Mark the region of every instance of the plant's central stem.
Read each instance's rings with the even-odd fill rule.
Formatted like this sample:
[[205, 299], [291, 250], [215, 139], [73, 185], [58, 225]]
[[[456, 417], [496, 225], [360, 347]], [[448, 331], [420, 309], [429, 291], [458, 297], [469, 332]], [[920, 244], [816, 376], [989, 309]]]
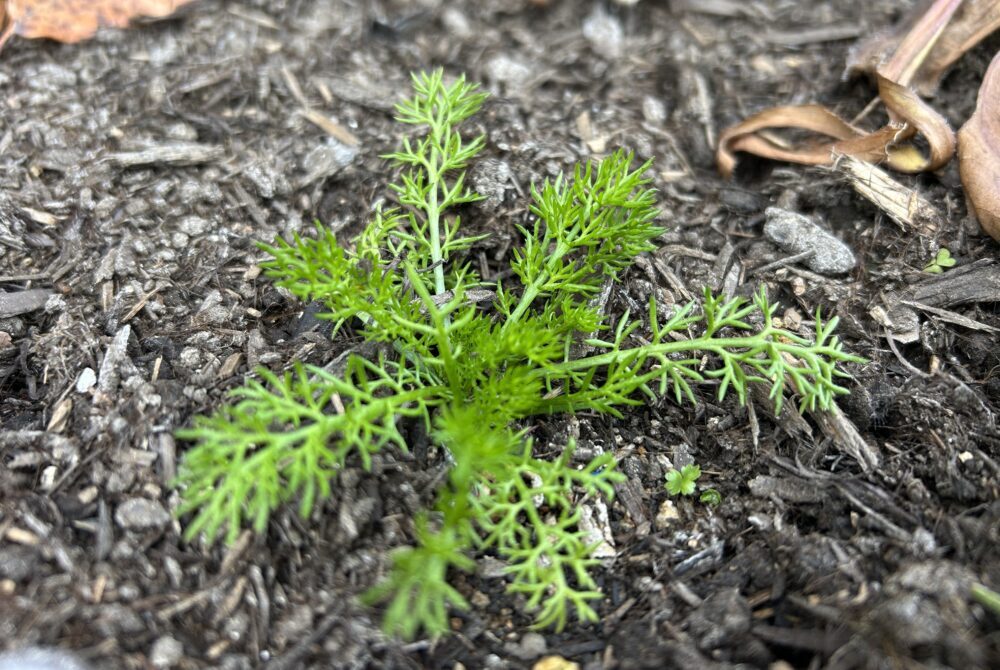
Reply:
[[431, 258], [433, 266], [435, 294], [439, 295], [444, 293], [446, 289], [445, 285], [443, 259], [440, 235], [440, 209], [438, 200], [441, 176], [436, 168], [428, 175], [431, 186], [428, 196], [427, 207], [427, 215], [431, 249]]

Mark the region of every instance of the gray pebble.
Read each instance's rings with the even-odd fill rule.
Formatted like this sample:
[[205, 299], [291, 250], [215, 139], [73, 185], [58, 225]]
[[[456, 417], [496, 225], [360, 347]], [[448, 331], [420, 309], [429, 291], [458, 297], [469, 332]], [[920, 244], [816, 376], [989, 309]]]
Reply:
[[770, 207], [765, 212], [767, 220], [764, 226], [764, 233], [767, 238], [793, 255], [811, 251], [813, 255], [801, 261], [816, 273], [827, 275], [846, 273], [855, 267], [856, 259], [848, 246], [804, 215], [775, 207]]
[[510, 166], [506, 161], [495, 159], [485, 159], [479, 163], [473, 171], [472, 180], [475, 191], [486, 198], [481, 205], [488, 209], [495, 209], [502, 204], [505, 193], [509, 186], [512, 172]]
[[162, 527], [167, 525], [170, 521], [170, 515], [160, 503], [144, 498], [131, 498], [119, 505], [115, 513], [115, 521], [120, 527], [130, 530], [137, 530]]
[[195, 237], [206, 233], [211, 229], [212, 225], [209, 221], [201, 217], [192, 215], [182, 218], [178, 223], [178, 227], [179, 231], [191, 237]]
[[150, 663], [157, 668], [169, 668], [174, 666], [179, 663], [183, 656], [183, 646], [181, 642], [170, 636], [164, 636], [157, 639], [153, 645], [149, 657]]
[[76, 385], [76, 389], [77, 393], [85, 393], [95, 386], [97, 382], [96, 374], [92, 368], [86, 366], [83, 370], [77, 380]]
[[516, 90], [522, 86], [532, 75], [532, 69], [522, 61], [500, 53], [485, 64], [485, 71], [488, 77], [492, 81], [504, 84]]
[[287, 195], [291, 189], [282, 169], [277, 165], [257, 162], [247, 166], [243, 174], [254, 186], [257, 193], [261, 198], [271, 199], [277, 196]]
[[736, 640], [751, 629], [751, 608], [736, 588], [725, 588], [712, 593], [688, 618], [688, 630], [697, 643], [698, 647], [704, 651], [717, 649]]
[[517, 658], [524, 661], [530, 661], [538, 658], [544, 655], [547, 651], [547, 643], [544, 637], [537, 633], [531, 632], [524, 635], [518, 643], [511, 642], [505, 643], [505, 650]]
[[87, 670], [87, 666], [70, 653], [55, 649], [29, 648], [0, 653], [0, 670]]
[[34, 566], [38, 559], [37, 552], [31, 547], [16, 545], [0, 548], [0, 576], [15, 582], [20, 582], [30, 577], [34, 572]]
[[614, 59], [621, 56], [623, 49], [623, 29], [618, 19], [605, 11], [601, 5], [597, 3], [593, 12], [583, 21], [582, 30], [583, 35], [590, 43], [595, 52], [607, 59]]

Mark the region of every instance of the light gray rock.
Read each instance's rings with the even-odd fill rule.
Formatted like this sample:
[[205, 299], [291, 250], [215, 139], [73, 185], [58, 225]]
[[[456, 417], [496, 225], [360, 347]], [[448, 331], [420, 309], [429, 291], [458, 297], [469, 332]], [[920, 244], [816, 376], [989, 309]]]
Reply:
[[764, 226], [764, 233], [767, 238], [793, 255], [812, 251], [812, 256], [801, 261], [816, 273], [827, 275], [843, 274], [854, 268], [856, 264], [855, 256], [848, 246], [804, 215], [776, 207], [771, 207], [766, 210], [766, 222]]
[[473, 170], [472, 179], [476, 192], [486, 198], [483, 202], [483, 206], [488, 209], [495, 209], [501, 205], [506, 191], [510, 186], [512, 172], [510, 166], [506, 161], [495, 159], [483, 159]]
[[128, 324], [119, 329], [107, 350], [99, 372], [98, 388], [101, 392], [109, 395], [115, 391], [120, 380], [120, 372], [119, 367], [128, 357], [126, 352], [131, 329]]
[[598, 54], [607, 59], [616, 59], [622, 55], [623, 47], [623, 29], [618, 19], [605, 11], [601, 5], [597, 3], [593, 12], [583, 21], [582, 30], [583, 35]]
[[87, 670], [88, 666], [68, 652], [56, 649], [27, 648], [23, 649], [0, 653], [0, 670]]
[[183, 644], [176, 639], [170, 636], [162, 636], [155, 641], [150, 652], [149, 659], [152, 665], [157, 668], [170, 668], [179, 663], [183, 656]]
[[131, 498], [119, 505], [115, 513], [115, 521], [121, 527], [127, 530], [139, 530], [164, 527], [169, 523], [171, 518], [166, 509], [158, 502], [144, 498]]
[[505, 644], [505, 649], [511, 654], [517, 658], [524, 661], [529, 661], [542, 657], [547, 651], [547, 643], [544, 637], [537, 633], [531, 632], [524, 635], [519, 642], [509, 642]]
[[211, 230], [212, 226], [211, 222], [206, 219], [195, 215], [183, 217], [177, 224], [179, 231], [191, 237], [196, 237], [207, 233]]
[[76, 383], [76, 389], [77, 393], [85, 393], [95, 386], [97, 382], [96, 374], [92, 368], [86, 367], [81, 373]]

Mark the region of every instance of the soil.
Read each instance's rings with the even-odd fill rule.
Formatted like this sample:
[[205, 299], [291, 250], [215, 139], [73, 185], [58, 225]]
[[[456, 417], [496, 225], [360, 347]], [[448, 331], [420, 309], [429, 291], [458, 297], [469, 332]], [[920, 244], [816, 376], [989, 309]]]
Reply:
[[[105, 32], [79, 46], [13, 39], [0, 58], [0, 297], [0, 651], [31, 645], [71, 648], [95, 668], [525, 668], [552, 654], [589, 668], [1000, 668], [1000, 619], [968, 596], [973, 583], [1000, 590], [1000, 461], [997, 285], [974, 277], [995, 277], [996, 245], [970, 220], [954, 165], [930, 176], [896, 176], [944, 214], [931, 235], [904, 230], [856, 194], [839, 172], [744, 160], [733, 182], [718, 178], [712, 153], [720, 130], [769, 105], [819, 100], [852, 117], [874, 94], [869, 82], [842, 80], [843, 64], [854, 39], [890, 25], [913, 3], [892, 1], [598, 2], [503, 0], [201, 0], [171, 19]], [[817, 310], [839, 316], [846, 349], [869, 359], [854, 367], [838, 423], [818, 415], [774, 417], [764, 393], [743, 408], [700, 386], [698, 406], [679, 406], [668, 399], [630, 410], [622, 420], [590, 415], [538, 422], [539, 445], [579, 434], [582, 448], [614, 449], [629, 480], [609, 507], [616, 559], [599, 571], [601, 624], [537, 632], [488, 559], [478, 573], [453, 577], [474, 608], [453, 618], [454, 635], [439, 641], [398, 642], [379, 632], [379, 614], [354, 598], [384, 575], [389, 551], [412, 540], [411, 517], [429, 498], [443, 463], [439, 455], [382, 454], [370, 472], [350, 467], [335, 481], [334, 494], [307, 521], [284, 509], [261, 536], [245, 533], [232, 548], [183, 542], [170, 482], [186, 447], [172, 433], [214, 408], [260, 364], [280, 370], [298, 359], [323, 365], [357, 342], [330, 342], [308, 311], [260, 277], [258, 241], [309, 230], [316, 219], [349, 237], [359, 231], [393, 177], [381, 158], [401, 137], [390, 106], [408, 90], [408, 72], [438, 66], [481, 83], [493, 95], [474, 125], [489, 138], [473, 180], [490, 199], [464, 213], [471, 230], [491, 233], [476, 251], [484, 269], [497, 272], [526, 213], [528, 185], [621, 145], [654, 160], [666, 235], [612, 291], [606, 307], [614, 315], [656, 296], [681, 303], [709, 288], [747, 295], [764, 282], [786, 324], [808, 323]], [[811, 216], [853, 249], [859, 263], [846, 276], [818, 276], [763, 238], [764, 209], [776, 203]], [[917, 286], [940, 296], [922, 269], [942, 245], [972, 274], [976, 297], [909, 312], [898, 302]], [[934, 103], [957, 126], [972, 110], [979, 81], [999, 43], [991, 40], [964, 58], [946, 80]], [[714, 507], [665, 493], [664, 472], [695, 461], [723, 501]], [[912, 337], [889, 341], [881, 313], [909, 323]]]

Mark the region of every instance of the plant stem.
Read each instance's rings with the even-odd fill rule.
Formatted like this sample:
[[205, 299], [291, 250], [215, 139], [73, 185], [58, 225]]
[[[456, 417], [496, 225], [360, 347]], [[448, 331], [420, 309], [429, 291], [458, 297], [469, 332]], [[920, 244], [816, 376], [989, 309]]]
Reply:
[[827, 347], [810, 348], [803, 345], [787, 344], [767, 338], [776, 332], [769, 328], [751, 336], [720, 338], [708, 337], [646, 345], [627, 349], [618, 349], [600, 354], [556, 364], [548, 368], [538, 368], [531, 373], [535, 376], [543, 377], [607, 366], [633, 358], [639, 353], [648, 357], [693, 351], [706, 351], [721, 355], [742, 350], [760, 350], [772, 346], [782, 353], [801, 354], [808, 348], [810, 353], [820, 356], [834, 352]]
[[438, 200], [441, 178], [436, 159], [432, 158], [431, 163], [428, 167], [429, 192], [426, 207], [431, 249], [431, 259], [434, 269], [435, 294], [439, 295], [445, 292], [444, 268], [442, 251], [440, 241], [440, 209]]
[[[510, 323], [517, 322], [524, 314], [538, 296], [543, 285], [549, 280], [551, 273], [549, 269], [553, 264], [558, 263], [569, 250], [569, 245], [565, 243], [560, 243], [546, 262], [544, 268], [532, 282], [525, 287], [517, 306], [507, 319], [501, 328], [501, 332], [505, 331]], [[547, 230], [542, 242], [543, 249], [549, 245], [550, 236]]]

